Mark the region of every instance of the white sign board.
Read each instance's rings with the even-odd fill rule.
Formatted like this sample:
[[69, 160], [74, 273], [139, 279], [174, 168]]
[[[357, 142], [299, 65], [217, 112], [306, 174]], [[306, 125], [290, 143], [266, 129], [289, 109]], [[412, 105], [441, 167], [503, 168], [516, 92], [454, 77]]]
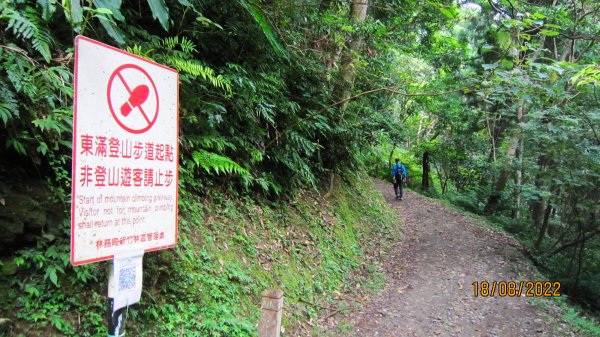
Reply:
[[75, 41], [75, 76], [73, 144], [71, 231], [71, 263], [77, 265], [112, 259], [114, 255], [137, 250], [150, 251], [174, 247], [177, 241], [178, 143], [178, 75], [175, 70], [79, 35]]

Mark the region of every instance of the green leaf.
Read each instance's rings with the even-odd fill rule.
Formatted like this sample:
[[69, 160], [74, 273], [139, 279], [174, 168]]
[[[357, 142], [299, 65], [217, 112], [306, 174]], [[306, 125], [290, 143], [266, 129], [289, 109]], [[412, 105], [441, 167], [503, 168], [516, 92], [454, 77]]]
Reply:
[[7, 29], [11, 29], [15, 35], [25, 40], [31, 40], [31, 46], [43, 56], [46, 62], [50, 62], [51, 56], [51, 47], [55, 42], [49, 29], [42, 20], [37, 12], [34, 8], [29, 7], [22, 11], [17, 11], [10, 8], [7, 8], [2, 11], [2, 19], [8, 19]]
[[93, 3], [97, 10], [104, 8], [110, 10], [111, 14], [114, 18], [114, 19], [118, 21], [123, 22], [125, 21], [125, 17], [123, 15], [120, 10], [122, 2], [121, 0], [93, 0]]
[[197, 166], [202, 168], [209, 173], [213, 171], [218, 174], [222, 173], [231, 174], [235, 173], [242, 176], [251, 177], [250, 173], [245, 169], [228, 157], [204, 150], [192, 152], [192, 157]]
[[44, 142], [40, 142], [40, 143], [36, 150], [40, 153], [45, 156], [47, 153], [49, 149], [47, 144]]
[[32, 121], [32, 125], [33, 124], [37, 127], [43, 132], [47, 131], [48, 130], [53, 130], [59, 133], [60, 135], [60, 129], [58, 125], [54, 120], [47, 118], [44, 118], [40, 119], [36, 119]]
[[6, 126], [9, 120], [13, 118], [13, 116], [11, 112], [11, 105], [3, 103], [0, 103], [0, 120], [2, 120], [5, 126]]
[[341, 28], [341, 30], [351, 33], [353, 33], [355, 30], [352, 26], [348, 25], [343, 25], [339, 28]]
[[497, 34], [497, 39], [499, 46], [500, 46], [505, 49], [509, 47], [511, 42], [511, 37], [509, 33], [505, 31], [499, 31]]
[[543, 14], [538, 12], [534, 12], [536, 13], [531, 14], [531, 18], [535, 20], [545, 19], [547, 17]]
[[118, 29], [114, 23], [106, 18], [101, 16], [99, 16], [100, 20], [99, 20], [101, 24], [109, 35], [112, 38], [119, 44], [124, 44], [125, 42], [122, 32]]
[[58, 286], [58, 279], [57, 275], [56, 270], [53, 269], [50, 274], [50, 279], [52, 283], [56, 286]]
[[97, 14], [109, 15], [112, 16], [113, 14], [113, 13], [110, 9], [106, 8], [98, 8], [93, 11]]
[[484, 52], [489, 52], [493, 50], [494, 48], [495, 47], [489, 44], [485, 44], [481, 46], [481, 51]]
[[36, 286], [31, 285], [27, 285], [25, 288], [25, 291], [30, 295], [34, 297], [39, 297], [41, 294], [40, 290], [35, 287]]
[[213, 26], [221, 30], [223, 30], [223, 27], [217, 23], [216, 23], [209, 19], [203, 16], [200, 16], [196, 18], [196, 21], [206, 27]]
[[54, 285], [58, 287], [58, 278], [56, 269], [53, 267], [48, 267], [45, 272], [44, 279], [50, 279], [50, 280]]
[[512, 61], [505, 59], [504, 58], [501, 62], [501, 63], [503, 67], [504, 68], [508, 70], [508, 69], [512, 69], [512, 68], [514, 64]]
[[51, 320], [51, 321], [55, 328], [59, 330], [59, 331], [62, 330], [63, 326], [63, 321], [61, 317], [59, 316], [54, 316]]
[[455, 18], [455, 14], [450, 10], [446, 8], [442, 7], [438, 9], [440, 10], [440, 12], [445, 16], [451, 19], [453, 19]]
[[[72, 23], [75, 25], [79, 25], [82, 21], [83, 23], [83, 11], [79, 0], [71, 0], [71, 17]], [[78, 27], [75, 31], [79, 31]]]
[[561, 27], [560, 25], [547, 23], [543, 25], [545, 26], [543, 27], [558, 29], [562, 28]]
[[287, 54], [285, 50], [279, 43], [269, 24], [259, 9], [245, 0], [239, 0], [239, 2], [250, 14], [254, 20], [258, 23], [261, 28], [263, 33], [272, 47], [275, 52], [282, 56], [287, 58]]
[[541, 35], [543, 35], [551, 37], [559, 35], [559, 32], [557, 31], [545, 29], [542, 29], [540, 32]]
[[38, 0], [37, 2], [40, 7], [42, 7], [43, 12], [42, 13], [42, 19], [47, 22], [50, 21], [51, 18], [56, 10], [56, 7], [54, 1], [44, 0]]
[[164, 1], [165, 0], [148, 0], [148, 3], [152, 11], [153, 17], [154, 19], [158, 19], [161, 25], [165, 31], [169, 31], [169, 16], [168, 9]]
[[498, 64], [482, 64], [482, 66], [484, 69], [485, 70], [492, 70], [497, 68], [498, 66]]

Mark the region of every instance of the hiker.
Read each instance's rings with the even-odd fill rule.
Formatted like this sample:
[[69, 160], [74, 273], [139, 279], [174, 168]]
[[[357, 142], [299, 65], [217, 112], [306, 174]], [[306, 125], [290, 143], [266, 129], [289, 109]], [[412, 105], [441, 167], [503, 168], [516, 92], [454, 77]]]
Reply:
[[394, 159], [396, 163], [392, 169], [392, 175], [395, 194], [397, 200], [402, 200], [403, 194], [403, 183], [405, 183], [407, 178], [407, 170], [405, 166], [401, 163], [399, 158]]

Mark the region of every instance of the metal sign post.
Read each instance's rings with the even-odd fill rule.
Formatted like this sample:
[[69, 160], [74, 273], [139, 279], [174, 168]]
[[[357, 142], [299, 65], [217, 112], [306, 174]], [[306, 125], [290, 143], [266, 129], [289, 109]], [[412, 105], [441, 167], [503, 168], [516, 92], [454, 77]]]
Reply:
[[172, 69], [83, 36], [75, 38], [73, 148], [71, 228], [71, 264], [79, 265], [113, 259], [109, 279], [109, 336], [123, 336], [127, 307], [140, 301], [142, 289], [142, 261], [144, 253], [173, 247], [177, 244], [178, 165], [178, 73]]

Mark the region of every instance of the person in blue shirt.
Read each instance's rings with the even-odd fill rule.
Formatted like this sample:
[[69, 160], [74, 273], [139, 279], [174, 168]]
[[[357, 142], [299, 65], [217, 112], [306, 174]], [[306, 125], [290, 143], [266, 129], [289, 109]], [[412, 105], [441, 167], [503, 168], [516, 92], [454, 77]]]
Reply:
[[403, 194], [403, 184], [406, 180], [407, 176], [407, 170], [405, 166], [401, 163], [399, 158], [395, 159], [396, 164], [392, 168], [392, 175], [395, 194], [397, 200], [402, 200]]

